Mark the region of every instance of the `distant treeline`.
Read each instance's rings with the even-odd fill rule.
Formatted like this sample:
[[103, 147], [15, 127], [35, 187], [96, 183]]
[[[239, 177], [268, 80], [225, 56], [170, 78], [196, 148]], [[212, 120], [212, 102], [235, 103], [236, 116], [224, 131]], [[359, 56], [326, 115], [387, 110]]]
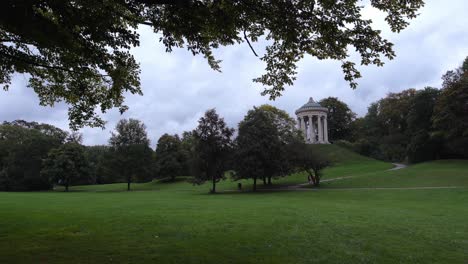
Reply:
[[453, 158], [468, 158], [468, 57], [462, 66], [443, 75], [443, 84], [441, 89], [428, 87], [420, 90], [410, 89], [397, 93], [391, 93], [386, 97], [376, 102], [371, 104], [366, 115], [351, 122], [349, 132], [339, 144], [346, 146], [362, 154], [387, 161], [406, 161], [413, 163], [436, 159]]
[[124, 119], [119, 121], [109, 140], [109, 145], [93, 146], [85, 146], [81, 145], [82, 137], [79, 133], [69, 133], [51, 125], [19, 120], [0, 124], [0, 190], [9, 191], [22, 191], [49, 190], [55, 185], [63, 185], [67, 191], [70, 185], [100, 184], [126, 182], [128, 191], [132, 182], [145, 182], [157, 179], [172, 181], [178, 176], [191, 175], [188, 179], [195, 184], [201, 184], [208, 181], [212, 184], [211, 192], [216, 192], [216, 183], [225, 179], [229, 170], [232, 179], [253, 179], [255, 191], [257, 180], [262, 180], [265, 185], [272, 184], [272, 179], [289, 175], [296, 171], [305, 171], [313, 184], [318, 186], [320, 182], [320, 170], [328, 165], [328, 161], [303, 142], [303, 136], [295, 127], [295, 121], [285, 112], [267, 104], [250, 110], [239, 125], [237, 138], [233, 137], [234, 129], [227, 126], [223, 119], [212, 109], [207, 111], [194, 130], [185, 132], [181, 136], [165, 134], [159, 138], [155, 151], [151, 148], [145, 126], [141, 121], [133, 119]]

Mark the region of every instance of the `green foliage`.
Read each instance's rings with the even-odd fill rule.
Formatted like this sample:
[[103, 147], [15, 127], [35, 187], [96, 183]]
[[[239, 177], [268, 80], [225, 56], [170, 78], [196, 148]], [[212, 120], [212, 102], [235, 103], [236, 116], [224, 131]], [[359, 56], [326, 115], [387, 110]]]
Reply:
[[65, 190], [68, 191], [69, 186], [72, 184], [77, 184], [82, 178], [86, 181], [89, 171], [88, 161], [86, 158], [84, 150], [82, 146], [76, 143], [67, 143], [57, 148], [51, 150], [43, 163], [43, 167], [40, 174], [50, 179], [53, 183], [65, 186]]
[[149, 145], [149, 140], [147, 136], [146, 127], [141, 121], [133, 119], [121, 119], [116, 126], [116, 131], [113, 132], [109, 142], [112, 148], [112, 158], [111, 165], [118, 171], [120, 176], [125, 178], [127, 183], [127, 190], [130, 190], [130, 185], [132, 181], [147, 181], [151, 180], [153, 176], [152, 172], [153, 164], [153, 153]]
[[265, 52], [260, 59], [266, 63], [266, 73], [254, 80], [266, 86], [264, 93], [273, 99], [281, 94], [287, 85], [293, 85], [298, 61], [308, 54], [321, 60], [330, 59], [341, 61], [344, 77], [354, 89], [357, 80], [361, 75], [349, 57], [350, 46], [354, 47], [360, 56], [360, 64], [383, 66], [383, 57], [390, 59], [395, 57], [392, 44], [381, 36], [380, 30], [372, 28], [371, 21], [362, 17], [363, 8], [369, 6], [384, 13], [392, 31], [398, 32], [408, 25], [408, 20], [416, 17], [419, 9], [425, 4], [422, 0], [394, 1], [372, 1], [364, 3], [360, 1], [259, 1], [255, 0], [231, 1], [163, 1], [158, 0], [100, 1], [79, 0], [73, 1], [53, 1], [47, 0], [27, 1], [5, 0], [0, 2], [0, 82], [6, 90], [14, 73], [29, 73], [29, 85], [38, 94], [41, 105], [52, 105], [63, 100], [70, 105], [69, 113], [70, 125], [74, 129], [86, 125], [103, 127], [104, 123], [99, 114], [117, 106], [122, 113], [128, 108], [124, 105], [124, 93], [141, 94], [138, 64], [129, 52], [131, 48], [139, 45], [139, 35], [136, 29], [141, 25], [149, 26], [157, 33], [167, 52], [171, 52], [174, 48], [185, 47], [194, 55], [199, 54], [205, 57], [209, 65], [215, 70], [220, 70], [220, 61], [213, 56], [213, 48], [247, 42], [256, 56], [252, 43], [264, 38], [269, 42]]
[[461, 67], [446, 73], [443, 77], [443, 86], [441, 90], [429, 87], [421, 90], [408, 89], [398, 93], [392, 93], [375, 103], [371, 104], [365, 117], [355, 120], [352, 126], [355, 131], [354, 142], [346, 145], [362, 154], [385, 160], [396, 161], [406, 160], [413, 163], [442, 158], [464, 158], [468, 157], [468, 103], [468, 56]]
[[442, 145], [442, 141], [433, 133], [432, 117], [434, 114], [434, 110], [435, 104], [438, 99], [440, 92], [438, 89], [428, 87], [423, 90], [418, 91], [412, 100], [410, 110], [407, 117], [408, 133], [407, 133], [410, 139], [407, 148], [407, 154], [409, 162], [413, 163], [436, 159], [441, 157]]
[[224, 173], [226, 170], [226, 164], [232, 151], [232, 140], [231, 138], [234, 132], [234, 129], [228, 127], [222, 117], [221, 119], [214, 109], [212, 109], [205, 112], [205, 115], [199, 119], [198, 126], [193, 132], [193, 139], [195, 143], [193, 155], [193, 170], [195, 178], [193, 183], [201, 184], [208, 180], [212, 182], [212, 187], [211, 192], [216, 193], [216, 183], [223, 179], [224, 179]]
[[449, 71], [443, 76], [444, 82], [444, 86], [436, 103], [435, 108], [435, 113], [433, 117], [434, 127], [444, 139], [446, 142], [446, 147], [448, 152], [457, 157], [461, 157], [468, 158], [468, 74], [468, 56], [462, 66], [454, 71]]
[[289, 175], [293, 168], [288, 156], [286, 146], [293, 143], [302, 141], [302, 138], [296, 129], [294, 120], [285, 112], [269, 105], [263, 105], [259, 107], [249, 110], [247, 114], [239, 124], [239, 133], [236, 139], [236, 148], [234, 158], [235, 179], [253, 179], [253, 190], [256, 190], [257, 179], [262, 179], [265, 184], [272, 184], [272, 178]]
[[308, 174], [309, 180], [314, 186], [319, 187], [322, 175], [322, 171], [325, 167], [329, 166], [330, 162], [325, 155], [320, 153], [312, 144], [298, 143], [289, 145], [288, 151], [289, 157], [292, 161], [292, 163], [299, 172], [305, 171]]
[[156, 159], [156, 173], [158, 178], [165, 178], [167, 177], [174, 181], [176, 176], [180, 176], [184, 171], [187, 158], [182, 148], [182, 143], [180, 139], [177, 135], [172, 136], [167, 134], [163, 134], [159, 139], [157, 144], [155, 153]]
[[138, 144], [149, 145], [149, 141], [144, 123], [138, 120], [130, 118], [131, 119], [121, 119], [117, 124], [114, 132], [112, 132], [112, 135], [109, 141], [109, 144], [114, 147], [119, 147]]
[[330, 140], [333, 142], [337, 140], [346, 140], [351, 138], [351, 125], [356, 117], [355, 113], [351, 111], [347, 104], [341, 101], [335, 97], [329, 97], [321, 100], [319, 103], [322, 106], [328, 108], [327, 120], [328, 122], [328, 131]]
[[118, 182], [123, 180], [119, 178], [120, 174], [113, 165], [113, 156], [114, 152], [112, 151], [111, 147], [103, 145], [98, 145], [94, 146], [85, 146], [85, 154], [89, 163], [89, 184], [100, 184]]
[[46, 190], [52, 187], [48, 178], [40, 174], [42, 164], [42, 160], [46, 158], [49, 151], [61, 145], [67, 134], [59, 129], [50, 125], [44, 124], [31, 123], [24, 121], [15, 121], [10, 123], [6, 122], [0, 126], [0, 190], [9, 190], [13, 191], [26, 190]]
[[253, 179], [253, 190], [255, 191], [258, 178], [262, 179], [266, 185], [266, 179], [281, 173], [285, 161], [282, 149], [283, 145], [280, 137], [280, 133], [278, 128], [275, 124], [273, 117], [265, 108], [257, 108], [251, 109], [239, 124], [239, 133], [236, 139], [236, 148], [234, 162], [235, 175], [236, 179]]
[[347, 146], [362, 154], [385, 160], [397, 162], [406, 160], [411, 163], [419, 162], [444, 157], [442, 150], [443, 143], [440, 136], [438, 136], [433, 127], [432, 118], [435, 112], [434, 108], [440, 93], [438, 89], [427, 87], [422, 90], [407, 89], [399, 93], [392, 93], [375, 103], [371, 104], [365, 117], [355, 120], [352, 128], [355, 129], [354, 142]]

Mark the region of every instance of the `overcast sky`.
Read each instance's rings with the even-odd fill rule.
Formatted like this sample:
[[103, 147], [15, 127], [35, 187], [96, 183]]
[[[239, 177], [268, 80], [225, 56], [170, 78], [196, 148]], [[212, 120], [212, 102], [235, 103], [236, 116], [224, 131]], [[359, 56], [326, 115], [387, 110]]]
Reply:
[[[85, 128], [80, 131], [84, 134], [84, 143], [90, 145], [107, 143], [110, 133], [120, 118], [136, 118], [145, 122], [153, 147], [163, 133], [178, 134], [196, 127], [197, 121], [208, 108], [215, 108], [231, 127], [235, 127], [249, 109], [254, 106], [269, 103], [282, 109], [293, 115], [295, 110], [312, 97], [316, 100], [331, 96], [336, 97], [348, 104], [352, 110], [360, 116], [365, 114], [370, 103], [383, 97], [390, 92], [397, 92], [409, 88], [421, 89], [427, 86], [440, 87], [442, 73], [459, 66], [468, 53], [468, 0], [427, 0], [420, 16], [411, 22], [411, 25], [399, 34], [391, 32], [383, 19], [383, 15], [370, 8], [364, 10], [364, 15], [373, 20], [375, 27], [381, 29], [385, 37], [395, 44], [396, 58], [386, 63], [384, 67], [360, 67], [363, 78], [358, 80], [360, 86], [353, 91], [344, 80], [339, 63], [331, 61], [319, 61], [309, 57], [302, 60], [299, 65], [297, 80], [293, 86], [287, 88], [282, 97], [272, 102], [260, 94], [262, 87], [250, 80], [261, 75], [265, 65], [255, 57], [245, 43], [216, 50], [217, 58], [222, 60], [222, 73], [212, 71], [202, 57], [194, 57], [184, 49], [176, 50], [168, 55], [156, 36], [147, 28], [140, 28], [141, 46], [132, 51], [141, 66], [141, 83], [144, 96], [128, 96], [125, 103], [131, 108], [121, 116], [116, 110], [105, 113], [104, 118], [107, 122], [106, 129], [94, 128]], [[67, 105], [60, 104], [52, 108], [39, 106], [36, 94], [27, 87], [27, 76], [16, 75], [8, 92], [0, 91], [0, 121], [19, 119], [49, 123], [68, 130]], [[263, 51], [260, 43], [253, 43], [259, 54]]]

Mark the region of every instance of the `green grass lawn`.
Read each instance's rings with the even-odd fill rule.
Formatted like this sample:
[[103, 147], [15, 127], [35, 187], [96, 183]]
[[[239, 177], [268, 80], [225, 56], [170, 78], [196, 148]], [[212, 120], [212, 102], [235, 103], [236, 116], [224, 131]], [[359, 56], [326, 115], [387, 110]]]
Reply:
[[[0, 263], [468, 263], [468, 161], [440, 161], [420, 164], [396, 171], [386, 171], [393, 165], [365, 158], [335, 146], [320, 146], [334, 161], [334, 166], [325, 171], [324, 180], [350, 175], [354, 178], [325, 182], [319, 190], [265, 192], [230, 192], [214, 195], [207, 194], [209, 185], [194, 186], [184, 181], [173, 183], [152, 182], [132, 185], [135, 191], [125, 192], [126, 184], [116, 184], [72, 187], [72, 192], [0, 193]], [[399, 190], [395, 189], [358, 189], [362, 187], [417, 187], [422, 186], [459, 186], [464, 188], [452, 189]], [[290, 177], [276, 180], [274, 184], [305, 183], [306, 176], [298, 174]], [[219, 190], [234, 190], [237, 183], [228, 180], [219, 184]]]
[[366, 173], [353, 177], [331, 182], [324, 183], [322, 187], [337, 188], [346, 187], [344, 188], [357, 187], [390, 187], [394, 188], [405, 187], [468, 187], [468, 161], [464, 160], [440, 160], [413, 165], [400, 170], [388, 171], [379, 171]]

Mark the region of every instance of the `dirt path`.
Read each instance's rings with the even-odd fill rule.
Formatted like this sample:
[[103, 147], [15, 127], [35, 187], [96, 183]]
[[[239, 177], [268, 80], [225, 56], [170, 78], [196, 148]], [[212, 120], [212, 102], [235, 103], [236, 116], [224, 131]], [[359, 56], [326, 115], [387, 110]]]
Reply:
[[[432, 186], [422, 187], [367, 187], [345, 188], [291, 188], [297, 186], [291, 186], [282, 188], [264, 189], [257, 189], [257, 192], [271, 192], [294, 191], [307, 191], [305, 192], [312, 191], [345, 191], [366, 190], [425, 190], [448, 189], [464, 189], [468, 188], [468, 187], [458, 186], [438, 186], [430, 187]], [[240, 192], [237, 190], [226, 190], [221, 193], [234, 193]], [[244, 192], [252, 192], [249, 190], [247, 191], [241, 191]]]
[[395, 167], [388, 170], [390, 171], [402, 169], [407, 167], [407, 165], [400, 163], [392, 163]]

